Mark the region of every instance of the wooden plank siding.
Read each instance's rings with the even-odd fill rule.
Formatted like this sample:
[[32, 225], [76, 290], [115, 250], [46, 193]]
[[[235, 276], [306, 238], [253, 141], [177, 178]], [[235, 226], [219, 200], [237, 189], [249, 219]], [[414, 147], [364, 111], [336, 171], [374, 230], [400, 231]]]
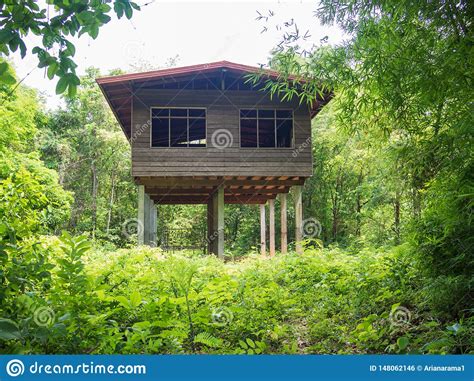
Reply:
[[[312, 175], [312, 159], [310, 139], [311, 129], [311, 120], [309, 108], [305, 105], [298, 105], [297, 101], [284, 102], [258, 91], [181, 90], [161, 89], [134, 89], [132, 109], [132, 173], [134, 177], [175, 176], [291, 176], [308, 177]], [[206, 117], [207, 129], [207, 147], [183, 148], [163, 148], [151, 147], [151, 134], [150, 107], [198, 107], [207, 109]], [[240, 123], [239, 112], [241, 108], [293, 109], [294, 146], [290, 148], [240, 148]], [[211, 136], [219, 129], [227, 129], [232, 135], [233, 141], [230, 147], [222, 149], [212, 147]]]

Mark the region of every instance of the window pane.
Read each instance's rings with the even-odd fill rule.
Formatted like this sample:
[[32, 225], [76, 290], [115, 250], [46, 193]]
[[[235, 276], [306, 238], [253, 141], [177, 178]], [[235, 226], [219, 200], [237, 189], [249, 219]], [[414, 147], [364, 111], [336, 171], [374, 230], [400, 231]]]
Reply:
[[274, 118], [274, 110], [258, 110], [258, 117], [261, 118]]
[[174, 118], [169, 119], [171, 123], [170, 127], [171, 137], [171, 146], [176, 147], [187, 146], [187, 119], [185, 118], [180, 119]]
[[244, 109], [242, 110], [240, 110], [240, 116], [243, 118], [256, 118], [257, 116], [257, 112], [256, 110]]
[[288, 119], [292, 118], [292, 111], [290, 110], [276, 110], [276, 118], [284, 119]]
[[293, 131], [293, 127], [292, 129], [293, 124], [291, 119], [287, 119], [285, 120], [277, 120], [277, 147], [292, 147]]
[[206, 147], [206, 123], [205, 119], [197, 119], [189, 118], [189, 147]]
[[241, 147], [257, 147], [257, 119], [242, 119], [240, 123], [240, 131]]
[[186, 117], [187, 115], [187, 109], [170, 109], [170, 115], [173, 116], [182, 117]]
[[152, 147], [169, 147], [169, 118], [152, 118]]
[[206, 110], [204, 109], [189, 109], [189, 116], [192, 117], [205, 117], [206, 115]]
[[151, 108], [152, 116], [152, 147], [206, 147], [206, 109], [202, 108], [175, 108]]
[[152, 116], [155, 117], [165, 117], [169, 116], [169, 109], [155, 108], [153, 108], [152, 111]]
[[259, 147], [275, 147], [275, 121], [273, 120], [259, 119], [259, 126], [258, 130], [259, 136]]

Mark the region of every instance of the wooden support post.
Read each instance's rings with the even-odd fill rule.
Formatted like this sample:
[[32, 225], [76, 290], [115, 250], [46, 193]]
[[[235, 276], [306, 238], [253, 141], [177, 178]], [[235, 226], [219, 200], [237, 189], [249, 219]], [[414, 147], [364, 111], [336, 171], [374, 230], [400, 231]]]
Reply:
[[224, 205], [224, 189], [221, 185], [212, 195], [212, 229], [211, 252], [218, 256], [220, 258], [224, 258]]
[[275, 254], [275, 203], [274, 199], [270, 199], [269, 202], [269, 253], [272, 258]]
[[217, 191], [217, 249], [217, 255], [220, 259], [224, 257], [224, 226], [225, 228], [224, 211], [225, 206], [224, 197], [224, 187], [220, 186]]
[[215, 254], [214, 248], [213, 244], [215, 240], [214, 224], [213, 220], [214, 214], [214, 210], [213, 205], [214, 207], [213, 199], [211, 198], [208, 203], [207, 206], [207, 246], [208, 254]]
[[137, 225], [138, 241], [138, 245], [143, 245], [145, 241], [144, 233], [145, 217], [145, 188], [143, 185], [139, 185], [138, 188], [138, 218]]
[[286, 193], [282, 193], [281, 195], [280, 193], [280, 200], [281, 214], [280, 218], [281, 230], [281, 253], [283, 254], [287, 253], [287, 195]]
[[145, 187], [142, 185], [138, 185], [138, 219], [137, 223], [138, 245], [156, 246], [157, 238], [157, 211], [153, 201], [150, 199], [149, 195], [145, 193]]
[[265, 206], [264, 204], [260, 204], [260, 248], [261, 254], [262, 256], [266, 256], [266, 225], [265, 210]]
[[150, 199], [150, 204], [149, 202], [150, 210], [150, 235], [149, 244], [152, 248], [157, 246], [157, 210], [156, 206], [153, 201], [153, 200]]
[[295, 213], [295, 249], [297, 254], [302, 253], [302, 244], [301, 244], [303, 233], [303, 218], [302, 195], [302, 186], [295, 186], [294, 189]]
[[148, 246], [150, 245], [151, 231], [151, 210], [150, 206], [151, 200], [148, 194], [145, 193], [144, 198], [144, 221], [143, 226], [144, 236], [144, 240], [143, 244]]

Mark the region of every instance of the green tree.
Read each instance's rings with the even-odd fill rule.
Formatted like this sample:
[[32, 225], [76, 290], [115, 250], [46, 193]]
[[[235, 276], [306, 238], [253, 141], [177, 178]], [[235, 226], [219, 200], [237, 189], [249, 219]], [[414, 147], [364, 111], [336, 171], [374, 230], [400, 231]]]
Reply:
[[[93, 0], [68, 1], [64, 0], [49, 0], [43, 5], [33, 0], [19, 1], [1, 1], [0, 3], [0, 24], [2, 28], [0, 32], [0, 53], [7, 55], [12, 52], [19, 50], [22, 58], [26, 56], [28, 36], [32, 34], [41, 37], [41, 43], [31, 49], [32, 53], [36, 54], [39, 62], [38, 67], [47, 69], [48, 78], [52, 80], [55, 76], [59, 78], [56, 88], [58, 94], [62, 93], [67, 89], [70, 96], [74, 95], [80, 82], [75, 72], [77, 66], [74, 61], [75, 47], [70, 38], [87, 34], [94, 39], [97, 38], [100, 28], [111, 20], [112, 6], [103, 1]], [[119, 19], [124, 15], [128, 20], [132, 17], [134, 9], [139, 10], [139, 6], [135, 3], [128, 0], [114, 0], [113, 5], [113, 10]], [[12, 83], [12, 77], [8, 72], [8, 66], [3, 63], [0, 66], [0, 81]]]
[[59, 228], [68, 216], [69, 212], [69, 204], [71, 195], [60, 187], [56, 173], [46, 168], [40, 159], [34, 143], [38, 133], [38, 125], [44, 117], [40, 110], [41, 104], [36, 91], [21, 85], [15, 94], [0, 105], [0, 236], [14, 242], [19, 238], [28, 237], [37, 232], [49, 232]]
[[[412, 232], [422, 266], [432, 280], [444, 276], [444, 300], [437, 305], [453, 314], [458, 313], [469, 304], [469, 291], [472, 287], [473, 255], [474, 247], [471, 218], [474, 192], [472, 151], [474, 114], [472, 109], [474, 60], [472, 25], [473, 3], [465, 1], [455, 2], [365, 1], [353, 0], [336, 3], [322, 0], [317, 11], [318, 18], [325, 24], [338, 24], [349, 37], [344, 43], [333, 48], [321, 47], [308, 54], [298, 46], [302, 38], [297, 28], [287, 34], [272, 58], [272, 64], [283, 72], [283, 78], [293, 73], [305, 80], [290, 88], [285, 81], [274, 84], [269, 82], [267, 88], [275, 92], [310, 102], [325, 88], [331, 88], [335, 95], [334, 105], [339, 125], [348, 132], [371, 135], [373, 141], [383, 140], [392, 146], [393, 162], [384, 176], [388, 177], [396, 171], [403, 180], [405, 195], [410, 195]], [[399, 199], [400, 189], [394, 196]]]
[[43, 159], [49, 167], [58, 171], [61, 184], [67, 189], [74, 190], [75, 197], [70, 224], [71, 230], [78, 232], [89, 232], [94, 236], [119, 243], [127, 239], [122, 232], [122, 222], [135, 217], [136, 191], [131, 176], [130, 147], [95, 81], [96, 77], [100, 76], [98, 69], [88, 68], [82, 79], [77, 95], [67, 100], [65, 109], [52, 112], [49, 121], [41, 131], [40, 145]]

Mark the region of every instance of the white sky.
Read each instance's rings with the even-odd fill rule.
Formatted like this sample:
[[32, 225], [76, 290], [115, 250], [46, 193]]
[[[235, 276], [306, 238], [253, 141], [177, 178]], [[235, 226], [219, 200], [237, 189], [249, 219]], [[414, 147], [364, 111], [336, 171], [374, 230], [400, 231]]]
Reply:
[[[282, 31], [277, 31], [275, 25], [294, 18], [302, 34], [308, 29], [311, 35], [309, 47], [312, 43], [319, 44], [320, 39], [328, 36], [328, 44], [339, 43], [343, 37], [342, 32], [335, 27], [322, 27], [313, 13], [317, 7], [317, 2], [296, 0], [278, 1], [274, 0], [260, 1], [169, 1], [157, 0], [135, 13], [131, 21], [124, 17], [118, 21], [114, 15], [111, 21], [100, 29], [98, 38], [94, 40], [86, 35], [74, 41], [76, 48], [75, 61], [78, 65], [77, 72], [80, 76], [88, 66], [99, 67], [104, 75], [114, 68], [130, 70], [130, 65], [142, 61], [158, 66], [164, 66], [168, 58], [179, 55], [178, 66], [182, 66], [224, 60], [256, 66], [260, 63], [266, 63], [271, 49], [281, 40]], [[61, 103], [54, 91], [57, 78], [52, 81], [48, 80], [43, 69], [35, 68], [23, 83], [27, 85], [39, 89], [46, 97], [48, 107], [55, 107]], [[18, 55], [14, 55], [14, 62], [20, 80], [37, 65], [37, 57], [29, 53], [35, 45], [35, 36], [29, 36], [27, 40], [28, 54], [22, 61]], [[256, 20], [257, 10], [264, 14], [271, 10], [276, 14], [266, 23]], [[134, 0], [140, 5], [152, 0]], [[266, 24], [268, 30], [264, 33], [260, 33]]]

